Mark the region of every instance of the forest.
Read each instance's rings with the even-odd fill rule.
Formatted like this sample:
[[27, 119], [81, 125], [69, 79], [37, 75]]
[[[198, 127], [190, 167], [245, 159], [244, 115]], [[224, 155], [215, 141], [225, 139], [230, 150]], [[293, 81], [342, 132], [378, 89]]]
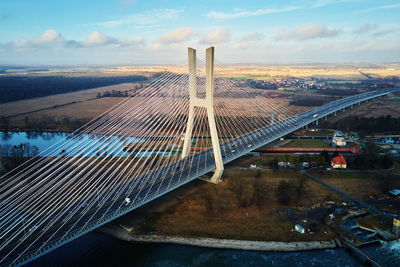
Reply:
[[353, 116], [349, 117], [336, 121], [332, 122], [328, 120], [321, 122], [320, 127], [331, 129], [338, 129], [346, 132], [353, 131], [357, 132], [362, 135], [365, 135], [369, 133], [375, 133], [396, 134], [400, 133], [400, 118], [395, 118], [388, 115], [387, 116], [373, 117], [363, 117]]
[[0, 103], [3, 103], [20, 100], [41, 97], [57, 94], [73, 92], [92, 88], [113, 85], [122, 83], [146, 81], [148, 77], [142, 76], [123, 76], [101, 77], [77, 77], [55, 76], [0, 76]]

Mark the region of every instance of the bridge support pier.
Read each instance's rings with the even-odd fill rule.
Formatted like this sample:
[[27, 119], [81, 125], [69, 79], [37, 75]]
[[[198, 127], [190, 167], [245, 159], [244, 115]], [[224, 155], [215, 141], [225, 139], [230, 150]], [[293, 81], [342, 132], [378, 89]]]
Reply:
[[183, 159], [187, 157], [191, 143], [191, 138], [196, 107], [201, 108], [206, 108], [214, 156], [216, 168], [213, 175], [209, 181], [213, 183], [217, 183], [221, 182], [221, 177], [224, 169], [221, 152], [215, 120], [214, 107], [214, 47], [210, 47], [206, 49], [206, 98], [198, 98], [196, 86], [197, 82], [196, 69], [196, 50], [188, 47], [189, 83], [189, 94], [190, 96], [188, 121], [184, 141], [181, 158]]

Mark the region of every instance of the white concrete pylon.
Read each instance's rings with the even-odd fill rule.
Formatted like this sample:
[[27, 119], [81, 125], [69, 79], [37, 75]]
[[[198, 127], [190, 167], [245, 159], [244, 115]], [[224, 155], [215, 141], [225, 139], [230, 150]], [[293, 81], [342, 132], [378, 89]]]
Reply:
[[189, 79], [189, 94], [190, 98], [189, 103], [189, 111], [188, 120], [181, 157], [183, 159], [188, 155], [191, 142], [195, 112], [195, 107], [206, 108], [214, 156], [216, 168], [210, 182], [216, 183], [220, 182], [224, 167], [223, 166], [222, 156], [215, 122], [214, 103], [214, 47], [210, 47], [206, 49], [206, 98], [197, 98], [196, 79], [196, 50], [188, 47]]

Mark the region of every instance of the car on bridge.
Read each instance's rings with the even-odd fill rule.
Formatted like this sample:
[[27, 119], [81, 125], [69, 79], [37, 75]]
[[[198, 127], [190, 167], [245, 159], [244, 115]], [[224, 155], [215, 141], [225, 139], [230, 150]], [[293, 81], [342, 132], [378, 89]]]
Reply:
[[29, 230], [29, 232], [35, 231], [35, 230], [39, 228], [37, 227], [39, 226], [36, 225], [32, 226]]
[[128, 197], [126, 198], [125, 198], [124, 202], [127, 207], [131, 202], [130, 198]]

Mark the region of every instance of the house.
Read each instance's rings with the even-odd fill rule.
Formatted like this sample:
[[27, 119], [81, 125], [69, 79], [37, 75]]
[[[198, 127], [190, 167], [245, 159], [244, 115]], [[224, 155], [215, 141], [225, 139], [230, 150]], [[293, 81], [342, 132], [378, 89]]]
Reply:
[[304, 227], [300, 226], [302, 225], [296, 224], [295, 226], [295, 230], [300, 233], [303, 234], [305, 233], [305, 231]]
[[334, 146], [340, 146], [338, 147], [346, 146], [345, 136], [342, 132], [339, 131], [335, 132], [335, 133], [333, 137], [332, 142]]
[[331, 162], [331, 166], [334, 168], [341, 168], [345, 169], [347, 167], [347, 163], [344, 157], [342, 156], [344, 155], [340, 155], [338, 156], [333, 158]]
[[393, 218], [393, 222], [392, 233], [397, 237], [399, 237], [400, 235], [400, 216], [398, 215]]
[[278, 166], [281, 167], [286, 167], [286, 162], [278, 162]]

